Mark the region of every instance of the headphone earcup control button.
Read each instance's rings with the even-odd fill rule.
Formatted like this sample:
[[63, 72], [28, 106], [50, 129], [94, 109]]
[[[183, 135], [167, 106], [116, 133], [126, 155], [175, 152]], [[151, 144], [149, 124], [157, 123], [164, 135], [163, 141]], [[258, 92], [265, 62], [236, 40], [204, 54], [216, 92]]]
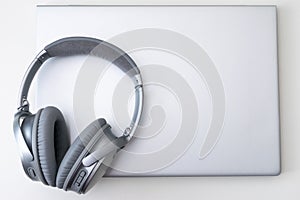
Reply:
[[27, 169], [29, 175], [33, 178], [37, 177], [36, 176], [35, 170], [34, 169], [30, 167], [30, 168]]
[[79, 174], [79, 175], [76, 180], [75, 183], [76, 186], [79, 187], [80, 187], [81, 183], [85, 177], [86, 173], [85, 171], [81, 171]]

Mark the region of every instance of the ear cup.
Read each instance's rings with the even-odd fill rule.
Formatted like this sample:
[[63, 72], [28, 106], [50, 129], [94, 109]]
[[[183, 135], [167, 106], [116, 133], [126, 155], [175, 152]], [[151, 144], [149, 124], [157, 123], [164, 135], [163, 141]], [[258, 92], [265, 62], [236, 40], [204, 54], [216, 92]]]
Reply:
[[103, 131], [98, 131], [106, 124], [105, 120], [101, 118], [96, 120], [87, 126], [80, 134], [75, 140], [67, 152], [58, 170], [56, 181], [56, 187], [66, 189], [68, 182], [68, 180], [72, 177], [72, 173], [69, 172], [76, 170], [77, 166], [82, 163], [81, 162], [83, 155], [84, 157], [83, 152], [86, 151], [88, 152], [90, 149], [86, 147], [93, 146], [89, 144], [92, 143], [96, 143], [99, 139], [104, 134]]
[[53, 107], [47, 107], [40, 110], [36, 116], [37, 117], [36, 122], [36, 141], [34, 145], [35, 151], [35, 156], [45, 180], [47, 184], [51, 186], [55, 186], [55, 183], [58, 166], [59, 166], [62, 160], [70, 145], [69, 134], [68, 136], [66, 124], [62, 114], [57, 108]]

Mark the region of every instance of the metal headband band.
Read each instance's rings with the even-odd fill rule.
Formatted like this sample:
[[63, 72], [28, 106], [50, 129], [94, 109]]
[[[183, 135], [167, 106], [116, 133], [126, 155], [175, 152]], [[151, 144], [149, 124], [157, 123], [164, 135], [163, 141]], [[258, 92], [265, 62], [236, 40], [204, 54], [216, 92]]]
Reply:
[[131, 121], [130, 125], [124, 131], [124, 135], [129, 136], [129, 140], [131, 138], [139, 123], [142, 111], [143, 105], [143, 95], [142, 80], [140, 72], [137, 66], [133, 60], [129, 56], [129, 55], [119, 48], [107, 42], [98, 39], [86, 37], [68, 37], [56, 41], [46, 46], [35, 58], [32, 62], [25, 74], [22, 83], [20, 90], [18, 103], [19, 105], [19, 110], [25, 111], [29, 111], [29, 104], [27, 98], [29, 89], [33, 79], [38, 71], [41, 67], [44, 62], [50, 58], [55, 57], [61, 57], [77, 55], [88, 55], [90, 54], [94, 56], [99, 57], [111, 62], [118, 67], [124, 72], [133, 80], [135, 88], [135, 103], [134, 112]]

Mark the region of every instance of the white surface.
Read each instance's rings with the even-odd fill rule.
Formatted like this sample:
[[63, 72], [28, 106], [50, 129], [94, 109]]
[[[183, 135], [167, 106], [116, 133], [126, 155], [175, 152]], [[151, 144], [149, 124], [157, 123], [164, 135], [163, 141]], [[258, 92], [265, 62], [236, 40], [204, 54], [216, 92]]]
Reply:
[[[24, 1], [2, 2], [0, 16], [1, 26], [1, 71], [0, 75], [2, 98], [1, 103], [3, 104], [0, 118], [2, 136], [0, 142], [2, 160], [1, 171], [3, 172], [1, 185], [2, 198], [18, 199], [22, 198], [29, 199], [74, 199], [78, 198], [93, 199], [101, 198], [106, 199], [178, 199], [186, 198], [193, 199], [267, 199], [299, 199], [300, 171], [299, 143], [300, 137], [299, 133], [300, 101], [299, 91], [300, 85], [299, 72], [300, 59], [299, 61], [300, 43], [299, 37], [300, 33], [299, 23], [300, 7], [298, 1], [287, 0], [277, 1], [211, 1], [193, 1], [189, 3], [219, 4], [277, 4], [279, 12], [279, 53], [281, 108], [282, 162], [283, 170], [281, 175], [277, 177], [219, 177], [211, 178], [207, 177], [191, 178], [120, 178], [106, 179], [96, 187], [96, 191], [81, 197], [71, 193], [66, 193], [47, 187], [42, 187], [39, 183], [33, 184], [20, 169], [20, 163], [16, 146], [13, 136], [11, 124], [15, 110], [18, 89], [27, 65], [35, 54], [35, 50], [29, 47], [35, 44], [36, 37], [35, 24], [35, 9], [34, 2]], [[176, 4], [183, 3], [177, 0]]]
[[[221, 78], [225, 92], [225, 116], [224, 125], [219, 140], [209, 155], [200, 159], [199, 152], [206, 138], [210, 136], [207, 130], [212, 126], [212, 102], [209, 91], [205, 85], [205, 73], [198, 77], [195, 69], [175, 55], [159, 50], [141, 50], [128, 53], [140, 67], [154, 63], [165, 66], [181, 75], [192, 89], [198, 104], [199, 121], [194, 140], [180, 158], [175, 157], [173, 163], [169, 162], [150, 169], [146, 167], [167, 158], [159, 157], [163, 152], [159, 149], [167, 148], [171, 141], [179, 135], [179, 127], [182, 120], [192, 121], [191, 115], [186, 119], [180, 119], [180, 107], [170, 92], [163, 87], [148, 85], [145, 89], [145, 99], [147, 103], [144, 108], [144, 112], [151, 113], [154, 105], [161, 105], [166, 114], [165, 123], [157, 133], [149, 133], [157, 135], [149, 138], [136, 138], [125, 150], [118, 154], [113, 166], [114, 170], [110, 172], [109, 176], [124, 175], [145, 176], [240, 175], [272, 175], [280, 173], [280, 166], [277, 65], [276, 10], [275, 6], [265, 7], [183, 7], [135, 6], [75, 7], [44, 6], [38, 7], [37, 40], [38, 51], [51, 42], [57, 39], [69, 36], [87, 36], [94, 37], [109, 41], [111, 37], [129, 31], [146, 28], [153, 28], [170, 30], [186, 36], [200, 45], [212, 60]], [[73, 109], [76, 105], [73, 101], [75, 82], [84, 59], [76, 59], [68, 58], [49, 61], [39, 74], [37, 83], [37, 108], [53, 105], [61, 109], [74, 137], [92, 120], [83, 115], [75, 119]], [[112, 95], [119, 80], [113, 73], [107, 72], [99, 81], [95, 92], [94, 107], [97, 117], [104, 117], [116, 132], [118, 122], [114, 121], [111, 105]], [[144, 67], [144, 84], [151, 83], [155, 80], [147, 72], [148, 67]], [[147, 127], [137, 132], [141, 136], [147, 135]], [[151, 71], [156, 78], [158, 71]], [[143, 114], [143, 119], [147, 122], [147, 115]], [[188, 130], [183, 130], [183, 135], [187, 135]], [[132, 167], [131, 163], [136, 163], [137, 167]], [[174, 87], [168, 86], [171, 90], [176, 91]], [[80, 109], [81, 112], [89, 112], [85, 109]], [[170, 71], [165, 76], [172, 76]], [[95, 62], [96, 68], [100, 65]], [[81, 107], [90, 107], [85, 104]], [[203, 73], [200, 66], [199, 71]], [[150, 158], [155, 155], [155, 159]]]

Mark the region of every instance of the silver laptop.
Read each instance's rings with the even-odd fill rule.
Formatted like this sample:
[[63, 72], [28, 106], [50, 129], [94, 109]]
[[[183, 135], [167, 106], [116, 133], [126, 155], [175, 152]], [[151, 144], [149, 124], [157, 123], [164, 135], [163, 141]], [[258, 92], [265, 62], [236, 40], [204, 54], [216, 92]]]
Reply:
[[[110, 41], [129, 53], [141, 69], [145, 85], [145, 107], [140, 126], [134, 140], [124, 149], [118, 155], [106, 176], [219, 176], [242, 175], [278, 175], [280, 171], [280, 139], [278, 89], [277, 31], [276, 6], [63, 6], [39, 5], [37, 9], [37, 51], [47, 44], [59, 38], [70, 36], [88, 36]], [[115, 100], [130, 83], [118, 69], [112, 67], [104, 71], [95, 84], [93, 105], [77, 105], [73, 98], [74, 93], [80, 94], [80, 88], [76, 87], [76, 82], [80, 76], [83, 68], [89, 68], [91, 74], [106, 61], [95, 60], [94, 64], [84, 62], [86, 57], [78, 57], [50, 60], [51, 66], [42, 68], [37, 81], [37, 91], [36, 106], [55, 105], [63, 111], [73, 139], [91, 120], [84, 117], [84, 112], [92, 112], [98, 117], [105, 117], [112, 126], [115, 133], [119, 133], [127, 123], [132, 110], [132, 95], [124, 96], [124, 111], [115, 110]]]

